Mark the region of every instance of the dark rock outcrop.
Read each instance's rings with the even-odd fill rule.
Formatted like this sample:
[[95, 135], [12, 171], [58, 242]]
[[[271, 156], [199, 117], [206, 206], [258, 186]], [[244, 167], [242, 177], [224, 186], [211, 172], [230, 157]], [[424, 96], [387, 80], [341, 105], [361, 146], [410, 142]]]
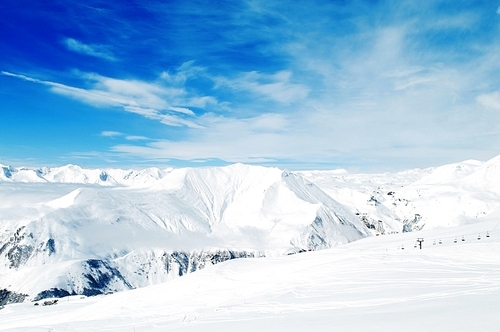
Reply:
[[13, 292], [6, 289], [0, 289], [0, 306], [3, 305], [23, 302], [28, 295], [24, 294], [18, 293]]

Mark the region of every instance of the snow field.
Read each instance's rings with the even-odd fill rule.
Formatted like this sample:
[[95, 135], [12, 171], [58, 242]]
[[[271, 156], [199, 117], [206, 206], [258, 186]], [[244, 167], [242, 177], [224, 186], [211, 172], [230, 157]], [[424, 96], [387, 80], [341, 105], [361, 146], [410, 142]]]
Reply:
[[[496, 331], [500, 323], [500, 229], [497, 220], [478, 224], [411, 234], [398, 234], [364, 239], [332, 249], [273, 258], [243, 259], [225, 262], [165, 283], [131, 291], [89, 298], [74, 297], [61, 299], [57, 305], [48, 307], [36, 307], [31, 303], [9, 305], [0, 311], [0, 330], [11, 331], [193, 331], [298, 331], [309, 330], [352, 331]], [[491, 237], [457, 244], [447, 240], [440, 246], [429, 245], [427, 238], [453, 239], [456, 234], [487, 234]], [[397, 245], [413, 243], [417, 235], [426, 237], [423, 249], [398, 249]]]
[[[30, 295], [30, 299], [43, 290], [52, 288], [81, 289], [87, 286], [82, 278], [89, 260], [101, 259], [119, 268], [133, 287], [152, 286], [106, 296], [83, 298], [76, 296], [60, 299], [56, 306], [35, 306], [30, 302], [8, 305], [0, 311], [0, 330], [17, 331], [295, 331], [313, 330], [348, 331], [499, 331], [500, 293], [500, 156], [486, 162], [469, 161], [425, 170], [414, 170], [392, 174], [350, 174], [344, 171], [287, 172], [278, 169], [240, 165], [200, 169], [86, 170], [74, 165], [34, 170], [0, 165], [0, 246], [9, 243], [0, 259], [0, 287]], [[162, 268], [165, 250], [216, 250], [224, 248], [264, 253], [275, 257], [229, 261], [173, 280]], [[328, 250], [276, 257], [298, 249], [336, 247]], [[381, 233], [379, 229], [365, 228], [360, 218], [378, 226], [380, 222], [386, 235], [360, 238]], [[129, 287], [117, 279], [107, 286], [121, 290]], [[422, 251], [414, 246], [417, 236], [424, 238]], [[6, 253], [16, 251], [26, 254], [15, 260]], [[401, 233], [404, 224], [408, 227], [419, 232]]]

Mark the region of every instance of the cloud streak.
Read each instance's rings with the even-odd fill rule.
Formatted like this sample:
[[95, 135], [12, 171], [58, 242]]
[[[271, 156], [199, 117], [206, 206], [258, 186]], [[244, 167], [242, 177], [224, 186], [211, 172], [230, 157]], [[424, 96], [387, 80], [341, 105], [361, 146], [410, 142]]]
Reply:
[[120, 132], [114, 131], [102, 131], [101, 134], [101, 136], [106, 137], [111, 137], [111, 138], [120, 136], [124, 135]]
[[288, 104], [306, 99], [310, 91], [310, 88], [302, 84], [294, 83], [291, 82], [292, 76], [292, 71], [283, 71], [273, 74], [263, 74], [255, 71], [251, 72], [245, 73], [236, 78], [232, 79], [224, 78], [220, 77], [215, 79], [217, 86], [224, 86], [239, 92], [249, 92], [255, 95], [264, 97], [277, 102]]
[[151, 120], [159, 121], [163, 124], [170, 126], [185, 126], [195, 128], [201, 127], [196, 121], [193, 111], [186, 107], [172, 106], [167, 100], [183, 102], [185, 91], [181, 89], [165, 87], [152, 83], [130, 80], [124, 80], [114, 79], [94, 74], [82, 74], [81, 78], [92, 87], [86, 89], [49, 81], [41, 80], [24, 75], [1, 71], [3, 75], [17, 78], [26, 81], [49, 86], [52, 92], [70, 97], [88, 104], [100, 107], [118, 107], [127, 112], [137, 114]]
[[64, 38], [63, 43], [67, 48], [69, 50], [77, 53], [86, 55], [102, 59], [109, 61], [117, 61], [114, 55], [108, 49], [108, 47], [101, 45], [91, 45], [85, 44], [79, 41], [72, 38]]

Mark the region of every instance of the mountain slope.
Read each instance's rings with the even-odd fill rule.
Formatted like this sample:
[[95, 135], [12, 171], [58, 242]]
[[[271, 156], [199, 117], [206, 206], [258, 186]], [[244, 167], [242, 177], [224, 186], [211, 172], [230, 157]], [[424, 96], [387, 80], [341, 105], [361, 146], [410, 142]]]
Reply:
[[[229, 261], [162, 284], [112, 295], [87, 298], [78, 296], [69, 297], [52, 306], [34, 306], [32, 302], [6, 306], [0, 313], [0, 330], [15, 331], [205, 331], [345, 331], [459, 331], [496, 331], [500, 325], [498, 302], [500, 295], [500, 255], [500, 225], [495, 219], [471, 225], [419, 232], [425, 240], [423, 250], [413, 248], [416, 234], [410, 233], [368, 238], [333, 249], [282, 257]], [[467, 240], [453, 243], [456, 234], [464, 234]], [[432, 239], [441, 237], [443, 241], [442, 245], [432, 245]], [[480, 241], [475, 239], [478, 233], [484, 236]]]
[[414, 170], [391, 174], [350, 174], [343, 172], [320, 171], [300, 172], [308, 179], [316, 184], [325, 192], [342, 204], [358, 214], [368, 227], [373, 229], [382, 234], [405, 231], [416, 231], [422, 229], [430, 229], [463, 225], [482, 221], [490, 215], [496, 214], [500, 206], [500, 156], [484, 162], [470, 160], [423, 170]]
[[147, 173], [149, 179], [156, 179], [147, 187], [133, 182], [131, 186], [125, 186], [123, 178], [116, 180], [118, 171], [106, 171], [107, 177], [100, 177], [105, 172], [99, 170], [89, 171], [73, 166], [35, 172], [44, 182], [24, 183], [32, 177], [21, 177], [19, 171], [7, 181], [0, 183], [2, 230], [0, 237], [0, 288], [26, 295], [31, 299], [55, 295], [95, 294], [139, 287], [165, 281], [175, 277], [227, 259], [268, 255], [281, 255], [292, 252], [323, 249], [357, 240], [370, 234], [355, 215], [300, 175], [276, 169], [237, 164], [227, 167], [199, 169], [180, 169]]
[[156, 284], [219, 262], [240, 257], [276, 256], [305, 251], [331, 248], [370, 236], [451, 227], [476, 223], [500, 216], [500, 156], [485, 162], [469, 161], [422, 170], [414, 170], [391, 174], [350, 174], [344, 171], [323, 171], [291, 172], [278, 169], [237, 164], [225, 167], [170, 169], [121, 170], [115, 169], [85, 169], [72, 165], [54, 168], [28, 169], [0, 165], [0, 291], [6, 302], [60, 295], [105, 293]]

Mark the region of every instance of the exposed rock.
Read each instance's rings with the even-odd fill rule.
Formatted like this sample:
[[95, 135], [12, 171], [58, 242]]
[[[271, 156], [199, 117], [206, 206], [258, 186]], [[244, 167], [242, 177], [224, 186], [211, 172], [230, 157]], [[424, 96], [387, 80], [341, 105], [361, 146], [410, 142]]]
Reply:
[[45, 301], [43, 302], [43, 306], [47, 306], [54, 305], [58, 303], [58, 300], [56, 299], [52, 300]]
[[49, 255], [51, 255], [55, 253], [56, 252], [55, 247], [55, 240], [51, 238], [51, 239], [48, 240], [46, 244], [46, 247], [49, 252]]
[[23, 302], [28, 295], [24, 294], [18, 293], [13, 292], [6, 289], [0, 289], [0, 305], [3, 305], [15, 303], [19, 303]]
[[52, 288], [48, 290], [45, 290], [36, 295], [37, 296], [33, 299], [36, 301], [47, 298], [60, 298], [73, 295], [77, 295], [75, 293], [71, 293], [66, 290], [57, 288]]
[[126, 288], [131, 289], [132, 287], [125, 279], [121, 272], [117, 268], [113, 267], [109, 261], [99, 260], [88, 260], [84, 262], [84, 266], [88, 272], [82, 276], [87, 282], [87, 286], [83, 288], [81, 294], [87, 296], [97, 295], [116, 290], [113, 285], [120, 284], [125, 286]]

